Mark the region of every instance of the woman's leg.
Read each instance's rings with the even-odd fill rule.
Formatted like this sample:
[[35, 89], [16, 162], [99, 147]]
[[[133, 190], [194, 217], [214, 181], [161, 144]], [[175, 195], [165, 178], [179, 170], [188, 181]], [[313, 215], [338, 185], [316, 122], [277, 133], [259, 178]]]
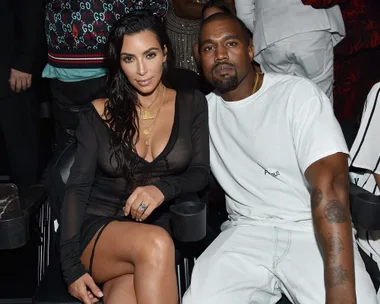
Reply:
[[104, 296], [103, 301], [107, 304], [115, 304], [124, 303], [133, 304], [137, 304], [136, 294], [134, 287], [134, 275], [128, 274], [110, 280], [105, 283], [103, 289]]
[[[134, 280], [134, 287], [136, 294], [136, 298], [139, 304], [164, 304], [178, 303], [178, 296], [176, 284], [175, 261], [175, 253], [173, 241], [167, 232], [163, 229], [157, 226], [131, 222], [119, 222], [115, 221], [110, 223], [103, 231], [96, 245], [93, 262], [92, 276], [97, 283], [105, 283], [113, 279], [129, 274], [133, 274]], [[96, 234], [84, 251], [81, 259], [84, 265], [89, 268], [91, 254], [97, 234]]]

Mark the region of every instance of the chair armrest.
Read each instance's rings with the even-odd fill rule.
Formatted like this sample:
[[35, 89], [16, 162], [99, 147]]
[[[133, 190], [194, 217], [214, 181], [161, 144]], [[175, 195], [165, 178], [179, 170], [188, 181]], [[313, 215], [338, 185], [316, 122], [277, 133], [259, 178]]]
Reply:
[[37, 184], [32, 186], [31, 186], [24, 190], [19, 193], [20, 199], [20, 203], [21, 209], [29, 213], [30, 214], [34, 212], [36, 210], [40, 208], [47, 198], [48, 192], [43, 184]]

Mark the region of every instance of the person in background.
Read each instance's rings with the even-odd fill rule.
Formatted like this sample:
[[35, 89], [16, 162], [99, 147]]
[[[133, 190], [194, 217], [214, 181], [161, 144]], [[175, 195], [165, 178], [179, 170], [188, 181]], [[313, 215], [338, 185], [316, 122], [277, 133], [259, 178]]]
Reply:
[[199, 1], [191, 0], [170, 0], [168, 13], [165, 19], [165, 24], [172, 46], [175, 58], [175, 67], [188, 70], [198, 73], [197, 65], [192, 53], [192, 46], [198, 40], [199, 27], [203, 6], [208, 1], [204, 0]]
[[346, 30], [346, 38], [334, 48], [334, 72], [335, 76], [334, 99], [335, 114], [341, 124], [350, 148], [356, 135], [364, 103], [368, 93], [375, 83], [380, 82], [380, 73], [376, 67], [380, 67], [380, 20], [379, 16], [380, 8], [380, 2], [376, 0], [357, 0], [353, 1], [345, 0], [302, 0], [306, 3], [316, 8], [327, 8], [339, 4], [342, 14]]
[[[171, 234], [169, 207], [177, 198], [190, 193], [196, 193], [206, 187], [209, 179], [209, 144], [207, 105], [204, 95], [195, 90], [177, 91], [172, 89], [169, 80], [171, 55], [169, 41], [163, 24], [159, 18], [143, 11], [135, 11], [127, 14], [115, 23], [109, 35], [105, 51], [108, 72], [106, 84], [108, 95], [105, 99], [96, 99], [81, 112], [79, 125], [76, 133], [77, 147], [75, 158], [66, 187], [60, 223], [61, 248], [60, 253], [63, 276], [72, 295], [87, 304], [94, 303], [104, 296], [104, 304], [178, 304], [175, 264], [175, 252]], [[104, 284], [102, 293], [96, 284]]]
[[40, 53], [43, 49], [43, 19], [44, 5], [43, 1], [27, 0], [14, 1], [10, 0], [1, 1], [0, 17], [0, 25], [3, 30], [2, 38], [4, 43], [0, 50], [0, 128], [3, 134], [8, 157], [1, 160], [3, 164], [9, 162], [10, 168], [10, 179], [22, 190], [33, 184], [37, 183], [39, 172], [38, 143], [38, 103], [36, 99], [35, 83], [38, 78]]
[[[377, 196], [380, 196], [380, 106], [380, 82], [373, 86], [367, 98], [365, 103], [359, 130], [352, 147], [350, 151], [349, 163], [350, 169], [350, 178], [351, 182]], [[369, 258], [373, 260], [376, 264], [377, 271], [380, 271], [380, 231], [367, 231], [358, 225], [357, 230], [357, 241], [359, 246]], [[380, 290], [377, 290], [377, 297], [380, 302]]]
[[48, 63], [43, 72], [43, 77], [51, 79], [50, 85], [53, 101], [53, 116], [56, 122], [56, 137], [58, 154], [70, 143], [75, 139], [75, 131], [78, 125], [78, 114], [81, 108], [96, 98], [106, 97], [105, 77], [107, 73], [104, 64], [104, 46], [109, 32], [114, 22], [127, 13], [137, 10], [148, 9], [161, 18], [165, 16], [167, 9], [167, 0], [144, 0], [140, 1], [102, 0], [87, 1], [83, 0], [74, 1], [68, 0], [46, 0], [46, 11], [45, 28], [48, 46]]
[[235, 3], [237, 15], [253, 33], [253, 43], [255, 47], [255, 59], [264, 73], [271, 72], [295, 75], [310, 79], [320, 87], [333, 103], [334, 65], [334, 57], [333, 48], [345, 37], [345, 29], [339, 6], [335, 5], [326, 9], [316, 9], [309, 5], [304, 5], [301, 0], [286, 0], [282, 1], [272, 0], [240, 0]]

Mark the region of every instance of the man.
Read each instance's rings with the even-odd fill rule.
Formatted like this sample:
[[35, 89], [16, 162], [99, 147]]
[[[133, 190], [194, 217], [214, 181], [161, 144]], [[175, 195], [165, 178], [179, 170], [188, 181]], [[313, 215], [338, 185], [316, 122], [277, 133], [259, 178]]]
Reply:
[[255, 60], [260, 64], [262, 71], [289, 74], [309, 78], [323, 90], [332, 102], [333, 98], [334, 69], [333, 64], [333, 47], [343, 39], [345, 32], [342, 16], [338, 5], [325, 9], [316, 9], [311, 6], [303, 4], [301, 0], [239, 0], [235, 2], [237, 15], [253, 33], [253, 43], [256, 49]]
[[[350, 176], [351, 182], [373, 194], [379, 196], [380, 194], [380, 104], [380, 82], [375, 84], [368, 95], [364, 108], [359, 130], [352, 147], [350, 151], [349, 164], [351, 169]], [[359, 247], [376, 263], [374, 266], [380, 272], [380, 231], [368, 231], [359, 226], [357, 228], [358, 232], [357, 239]], [[378, 288], [377, 293], [377, 297], [380, 302], [380, 291]]]
[[43, 26], [43, 1], [25, 0], [16, 1], [6, 0], [1, 2], [0, 17], [0, 26], [3, 30], [2, 39], [4, 43], [0, 50], [0, 128], [4, 136], [8, 159], [2, 159], [1, 161], [10, 163], [10, 178], [21, 190], [37, 182], [38, 170], [38, 147], [37, 140], [38, 118], [37, 111], [38, 107], [34, 87], [35, 79], [32, 75], [38, 72], [38, 58], [42, 48]]
[[341, 130], [334, 116], [328, 99], [320, 89], [307, 79], [289, 75], [267, 74], [256, 74], [251, 64], [255, 53], [243, 24], [233, 16], [216, 14], [205, 21], [201, 27], [199, 41], [202, 67], [206, 77], [218, 90], [208, 95], [209, 113], [211, 166], [214, 175], [225, 191], [229, 220], [222, 225], [222, 232], [197, 260], [192, 276], [191, 286], [183, 298], [183, 304], [277, 303], [283, 293], [295, 303], [351, 303], [370, 304], [377, 303], [373, 285], [353, 241], [348, 198], [348, 182], [347, 149]]

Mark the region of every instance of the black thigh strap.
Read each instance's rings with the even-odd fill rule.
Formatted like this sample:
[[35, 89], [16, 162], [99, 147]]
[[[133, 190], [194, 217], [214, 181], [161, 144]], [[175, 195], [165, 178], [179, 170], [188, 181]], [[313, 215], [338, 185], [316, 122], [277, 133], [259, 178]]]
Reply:
[[99, 231], [95, 240], [90, 260], [89, 271], [89, 273], [92, 277], [93, 258], [94, 260], [95, 250], [96, 246], [99, 239], [102, 233], [106, 227], [110, 222], [108, 223], [106, 223]]

